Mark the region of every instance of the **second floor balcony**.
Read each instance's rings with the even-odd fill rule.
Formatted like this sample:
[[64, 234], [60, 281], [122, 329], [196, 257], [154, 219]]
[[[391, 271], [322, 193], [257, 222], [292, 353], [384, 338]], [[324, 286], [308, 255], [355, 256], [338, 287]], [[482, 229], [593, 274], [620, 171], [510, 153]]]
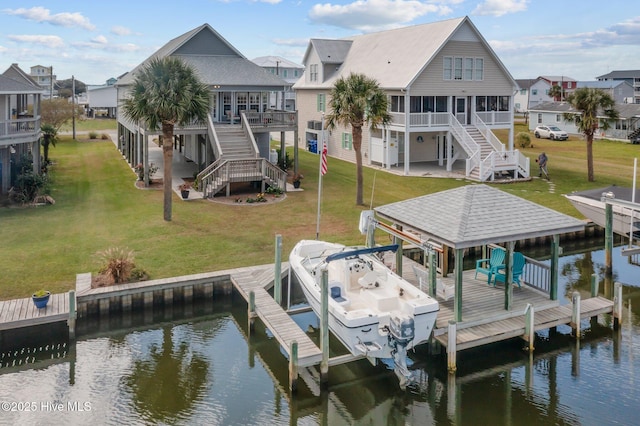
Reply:
[[32, 142], [36, 140], [40, 135], [40, 116], [36, 117], [23, 115], [15, 119], [0, 121], [0, 145], [19, 143]]

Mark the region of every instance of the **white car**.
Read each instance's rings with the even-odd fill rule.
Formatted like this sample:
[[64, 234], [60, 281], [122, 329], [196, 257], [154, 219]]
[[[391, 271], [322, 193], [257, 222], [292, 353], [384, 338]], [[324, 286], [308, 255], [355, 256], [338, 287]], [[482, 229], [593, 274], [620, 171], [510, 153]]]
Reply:
[[555, 126], [539, 126], [534, 129], [534, 134], [536, 138], [547, 138], [553, 140], [568, 140], [568, 135], [566, 132]]

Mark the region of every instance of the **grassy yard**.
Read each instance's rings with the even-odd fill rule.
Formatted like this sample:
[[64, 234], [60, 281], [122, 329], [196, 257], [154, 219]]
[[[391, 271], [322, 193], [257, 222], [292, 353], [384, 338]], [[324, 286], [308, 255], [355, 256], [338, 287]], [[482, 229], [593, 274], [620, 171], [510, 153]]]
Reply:
[[[41, 287], [59, 293], [74, 288], [76, 273], [97, 271], [100, 266], [96, 253], [111, 247], [124, 247], [134, 250], [137, 264], [148, 271], [152, 279], [273, 262], [275, 234], [283, 235], [283, 258], [300, 238], [315, 239], [318, 167], [317, 155], [300, 150], [300, 167], [306, 178], [302, 181], [303, 192], [291, 192], [279, 203], [244, 205], [229, 205], [203, 200], [184, 202], [174, 195], [172, 223], [162, 220], [162, 191], [140, 190], [134, 186], [135, 175], [109, 140], [74, 141], [64, 135], [52, 151], [55, 206], [27, 208], [0, 208], [0, 299], [25, 297]], [[533, 139], [534, 146], [522, 151], [533, 160], [543, 149], [549, 157], [549, 171], [555, 187], [552, 193], [549, 182], [536, 178], [529, 182], [495, 185], [500, 189], [577, 217], [581, 217], [561, 194], [610, 184], [631, 185], [633, 158], [638, 156], [639, 146], [616, 142], [598, 141], [594, 146], [596, 183], [587, 183], [584, 141], [573, 137], [564, 143]], [[367, 207], [355, 206], [355, 169], [353, 164], [329, 158], [329, 171], [323, 182], [323, 199], [320, 238], [350, 244], [365, 243], [357, 228], [359, 213]], [[461, 179], [403, 177], [365, 168], [365, 204], [376, 206], [464, 185], [470, 183]], [[512, 212], [525, 218], [527, 212]], [[375, 178], [375, 193], [371, 196]]]

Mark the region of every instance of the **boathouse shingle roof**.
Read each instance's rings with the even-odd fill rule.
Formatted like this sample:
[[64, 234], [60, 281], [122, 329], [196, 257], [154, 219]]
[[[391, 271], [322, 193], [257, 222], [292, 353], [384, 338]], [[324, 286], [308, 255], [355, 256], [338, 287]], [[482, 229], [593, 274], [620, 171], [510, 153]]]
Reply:
[[409, 229], [415, 230], [421, 234], [423, 241], [430, 240], [456, 249], [474, 247], [492, 243], [501, 243], [584, 230], [585, 222], [484, 184], [470, 185], [381, 206], [374, 209], [378, 216]]

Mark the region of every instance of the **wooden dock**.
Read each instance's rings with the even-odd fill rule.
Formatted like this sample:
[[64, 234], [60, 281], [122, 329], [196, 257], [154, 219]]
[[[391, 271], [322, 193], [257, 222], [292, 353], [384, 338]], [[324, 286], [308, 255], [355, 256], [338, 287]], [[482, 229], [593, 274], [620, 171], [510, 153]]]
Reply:
[[6, 330], [24, 327], [67, 321], [69, 318], [69, 292], [65, 293], [51, 294], [49, 302], [45, 308], [37, 309], [32, 301], [31, 297], [19, 299], [0, 301], [0, 330]]
[[[305, 367], [319, 364], [322, 358], [322, 352], [316, 345], [266, 290], [273, 283], [274, 271], [273, 265], [267, 265], [261, 268], [256, 267], [240, 269], [231, 273], [231, 281], [242, 296], [249, 302], [251, 291], [255, 296], [255, 311], [260, 319], [275, 337], [289, 357], [291, 357], [290, 348], [293, 341], [298, 343], [298, 366]], [[282, 268], [283, 272], [288, 270], [288, 264], [284, 263]]]

